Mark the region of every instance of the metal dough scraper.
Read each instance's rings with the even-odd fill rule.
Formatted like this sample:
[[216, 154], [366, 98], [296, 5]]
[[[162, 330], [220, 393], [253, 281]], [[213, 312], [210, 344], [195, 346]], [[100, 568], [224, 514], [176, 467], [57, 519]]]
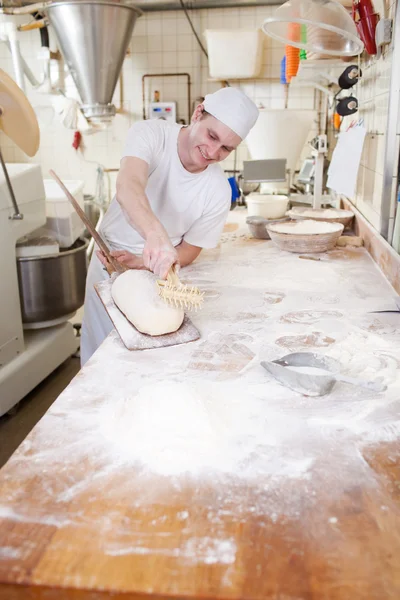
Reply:
[[330, 393], [336, 382], [339, 381], [364, 388], [379, 393], [385, 391], [386, 387], [379, 378], [374, 381], [370, 381], [348, 377], [340, 374], [341, 365], [340, 362], [330, 357], [308, 352], [290, 353], [280, 359], [268, 362], [263, 361], [261, 364], [277, 381], [295, 391], [308, 396], [321, 396]]

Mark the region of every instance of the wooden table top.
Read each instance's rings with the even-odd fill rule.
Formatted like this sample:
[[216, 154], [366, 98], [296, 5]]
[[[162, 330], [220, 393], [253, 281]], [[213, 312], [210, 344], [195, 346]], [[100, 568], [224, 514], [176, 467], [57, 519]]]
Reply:
[[[393, 291], [364, 250], [339, 250], [316, 261], [299, 260], [298, 256], [279, 252], [270, 242], [252, 241], [240, 233], [226, 235], [218, 249], [207, 252], [184, 273], [206, 291], [206, 308], [192, 318], [203, 339], [184, 346], [129, 353], [112, 333], [85, 368], [78, 374], [0, 472], [0, 600], [83, 600], [165, 598], [211, 598], [291, 600], [379, 600], [400, 598], [399, 415], [400, 320], [397, 315], [371, 315], [369, 311], [391, 306]], [[140, 463], [110, 426], [122, 401], [125, 408], [139, 393], [152, 402], [193, 393], [211, 395], [219, 411], [218, 429], [243, 414], [243, 405], [251, 407], [265, 431], [265, 443], [246, 457], [245, 464], [219, 471], [220, 457], [204, 471], [162, 473], [158, 464]], [[368, 391], [340, 384], [326, 398], [309, 398], [290, 391], [269, 378], [258, 362], [305, 348], [334, 356], [355, 376], [383, 374], [389, 390], [376, 397]], [[173, 422], [166, 424], [176, 436]]]

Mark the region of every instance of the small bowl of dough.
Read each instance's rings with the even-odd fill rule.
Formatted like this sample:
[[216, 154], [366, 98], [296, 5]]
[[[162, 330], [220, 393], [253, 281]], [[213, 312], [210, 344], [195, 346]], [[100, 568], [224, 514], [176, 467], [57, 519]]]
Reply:
[[324, 221], [306, 220], [284, 222], [266, 226], [271, 239], [280, 249], [291, 252], [302, 253], [318, 253], [325, 252], [334, 248], [337, 241], [343, 232], [344, 226], [338, 223], [329, 223]]
[[340, 223], [345, 227], [349, 226], [354, 217], [354, 213], [348, 210], [332, 208], [318, 209], [314, 209], [310, 207], [294, 207], [286, 213], [293, 220], [300, 220], [309, 219], [319, 221], [324, 221], [332, 223]]
[[259, 239], [270, 240], [270, 236], [267, 230], [267, 225], [276, 223], [281, 222], [286, 222], [290, 220], [288, 216], [281, 219], [274, 219], [276, 220], [269, 219], [259, 216], [250, 216], [246, 218], [246, 222], [249, 228], [252, 237]]

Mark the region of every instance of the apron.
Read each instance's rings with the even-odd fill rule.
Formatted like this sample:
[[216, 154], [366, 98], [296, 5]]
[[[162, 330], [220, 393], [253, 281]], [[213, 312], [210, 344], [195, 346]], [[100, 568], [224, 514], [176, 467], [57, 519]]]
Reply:
[[110, 278], [94, 252], [89, 266], [86, 282], [84, 309], [84, 315], [82, 323], [80, 349], [81, 363], [81, 367], [85, 364], [114, 328], [114, 326], [96, 292], [94, 288], [94, 284], [100, 281]]

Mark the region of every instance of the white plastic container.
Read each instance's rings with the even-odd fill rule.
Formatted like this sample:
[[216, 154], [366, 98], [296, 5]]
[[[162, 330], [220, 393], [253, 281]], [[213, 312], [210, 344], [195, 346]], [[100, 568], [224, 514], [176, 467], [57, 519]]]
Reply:
[[[44, 184], [46, 196], [46, 229], [49, 230], [62, 248], [70, 247], [84, 232], [84, 225], [71, 204], [57, 183], [53, 180], [44, 179]], [[83, 193], [84, 185], [84, 181], [74, 180], [63, 180], [64, 184], [77, 201], [83, 210], [84, 208], [84, 197]]]
[[288, 197], [283, 195], [263, 194], [250, 194], [246, 199], [249, 216], [260, 216], [269, 219], [278, 219], [284, 217], [288, 207], [289, 201]]
[[252, 30], [206, 30], [205, 34], [207, 42], [208, 51], [209, 71], [210, 77], [214, 79], [244, 79], [257, 77], [260, 73], [262, 65], [263, 45], [264, 35], [260, 29]]

